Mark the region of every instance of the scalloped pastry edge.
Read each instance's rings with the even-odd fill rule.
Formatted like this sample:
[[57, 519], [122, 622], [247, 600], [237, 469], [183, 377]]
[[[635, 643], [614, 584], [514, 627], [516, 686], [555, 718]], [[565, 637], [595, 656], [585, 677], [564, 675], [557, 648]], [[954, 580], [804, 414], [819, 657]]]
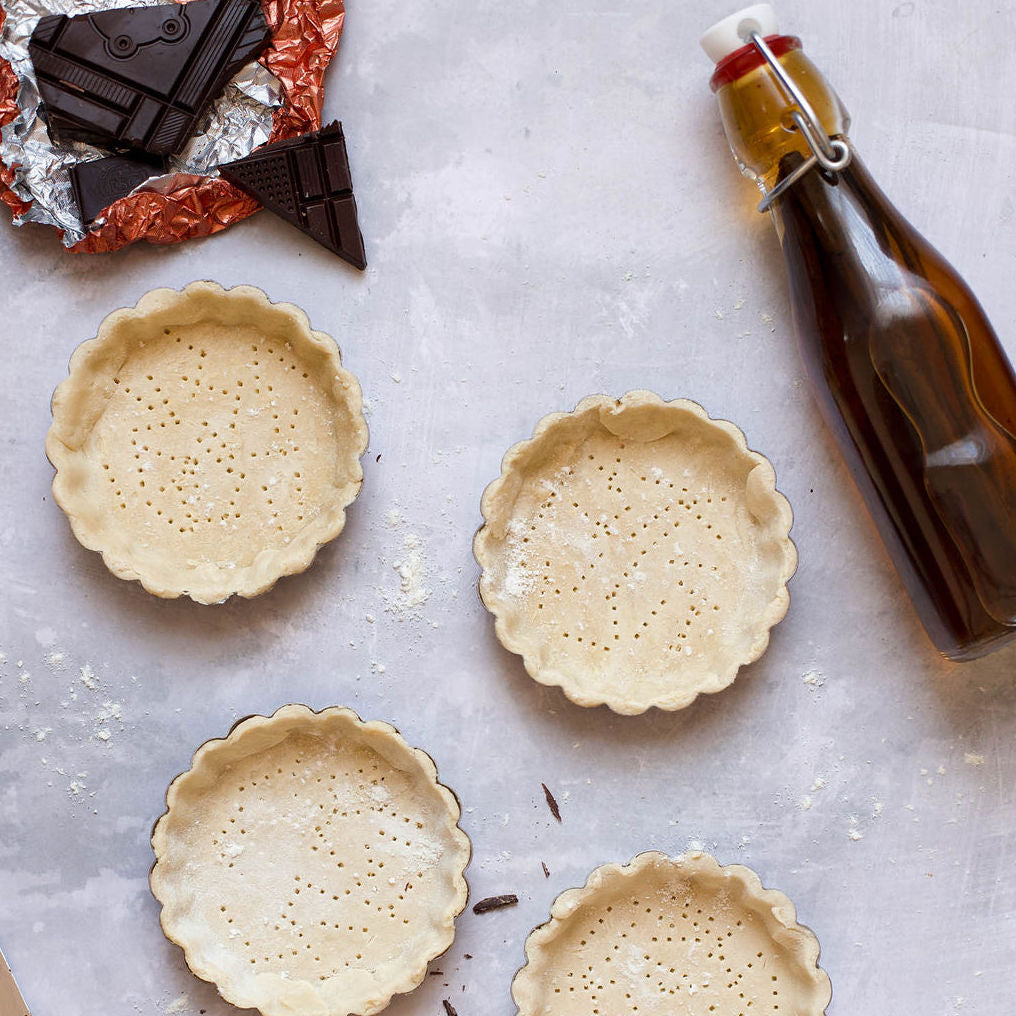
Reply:
[[528, 983], [529, 976], [526, 972], [539, 958], [548, 954], [569, 918], [581, 906], [596, 899], [600, 892], [618, 882], [635, 880], [647, 869], [663, 864], [673, 865], [676, 876], [708, 883], [727, 881], [738, 887], [738, 899], [756, 901], [771, 917], [776, 927], [774, 940], [795, 957], [799, 967], [822, 999], [821, 1008], [799, 1016], [822, 1016], [832, 1000], [832, 987], [828, 974], [819, 966], [820, 946], [813, 930], [798, 922], [795, 904], [781, 891], [764, 887], [758, 874], [752, 869], [740, 864], [721, 866], [713, 856], [701, 851], [692, 851], [673, 857], [659, 851], [645, 851], [626, 863], [607, 863], [593, 870], [582, 887], [567, 889], [556, 897], [551, 907], [549, 920], [533, 929], [527, 938], [524, 946], [525, 962], [516, 972], [511, 983], [511, 994], [519, 1016], [530, 1016], [538, 1002]]
[[285, 731], [327, 727], [334, 722], [352, 723], [355, 728], [388, 739], [420, 765], [422, 781], [435, 788], [447, 809], [448, 823], [444, 830], [457, 845], [457, 850], [449, 865], [455, 872], [456, 897], [441, 917], [437, 935], [426, 956], [422, 956], [397, 979], [381, 986], [380, 991], [357, 1013], [335, 1011], [328, 1016], [373, 1016], [385, 1008], [395, 996], [412, 991], [425, 979], [429, 964], [451, 948], [455, 933], [455, 921], [465, 908], [469, 897], [469, 889], [465, 874], [472, 857], [472, 841], [458, 824], [462, 811], [457, 795], [440, 781], [435, 761], [426, 751], [409, 745], [394, 725], [378, 720], [365, 721], [349, 707], [335, 706], [316, 711], [303, 704], [293, 703], [282, 706], [270, 715], [254, 714], [237, 720], [224, 738], [211, 739], [202, 743], [194, 753], [190, 767], [171, 781], [165, 795], [166, 808], [152, 829], [151, 842], [155, 858], [149, 873], [149, 889], [160, 906], [160, 924], [167, 939], [182, 949], [187, 966], [195, 976], [213, 984], [223, 1000], [242, 1008], [254, 1007], [266, 1015], [290, 1013], [291, 1009], [256, 1004], [230, 982], [217, 979], [221, 972], [203, 960], [200, 950], [206, 940], [192, 942], [177, 928], [180, 921], [186, 922], [186, 909], [165, 898], [167, 889], [160, 866], [169, 848], [169, 815], [196, 771], [216, 763], [217, 757], [230, 751], [240, 739], [258, 735], [269, 736], [272, 744], [279, 742], [277, 726]]
[[[211, 280], [198, 280], [180, 290], [164, 287], [145, 292], [133, 307], [120, 308], [109, 313], [100, 324], [95, 337], [79, 344], [70, 357], [68, 375], [57, 387], [51, 401], [53, 420], [46, 435], [45, 452], [55, 471], [52, 486], [54, 498], [67, 517], [76, 540], [86, 549], [98, 552], [109, 571], [120, 579], [139, 582], [151, 595], [167, 599], [186, 596], [202, 604], [219, 604], [235, 594], [248, 599], [269, 591], [281, 577], [300, 573], [308, 569], [321, 546], [336, 538], [345, 527], [346, 509], [357, 497], [362, 486], [363, 472], [359, 460], [367, 449], [369, 435], [362, 408], [362, 393], [358, 379], [342, 366], [340, 348], [327, 333], [312, 329], [306, 313], [293, 303], [271, 301], [263, 290], [246, 284], [227, 289]], [[65, 419], [65, 408], [85, 393], [107, 343], [119, 324], [172, 308], [202, 293], [222, 299], [246, 298], [286, 315], [295, 329], [289, 341], [315, 349], [330, 361], [333, 377], [330, 394], [345, 406], [353, 423], [346, 463], [352, 478], [340, 495], [322, 507], [332, 513], [328, 526], [312, 544], [296, 538], [284, 551], [258, 555], [250, 565], [232, 570], [218, 583], [190, 589], [189, 574], [181, 570], [179, 583], [161, 583], [138, 571], [133, 562], [106, 549], [102, 532], [90, 527], [78, 505], [77, 492], [65, 480], [66, 468], [79, 453], [88, 435], [74, 419]]]
[[[532, 437], [512, 445], [502, 458], [500, 475], [486, 487], [481, 498], [481, 513], [485, 521], [474, 535], [473, 553], [482, 571], [478, 582], [480, 599], [494, 617], [496, 637], [505, 648], [521, 657], [528, 675], [542, 685], [560, 687], [567, 698], [580, 707], [606, 706], [620, 715], [638, 715], [653, 707], [672, 712], [689, 706], [701, 694], [715, 694], [733, 683], [740, 668], [758, 660], [768, 647], [772, 628], [786, 616], [790, 601], [787, 585], [798, 567], [797, 549], [790, 536], [794, 515], [789, 501], [776, 487], [776, 473], [769, 459], [748, 447], [744, 432], [730, 421], [711, 417], [699, 403], [688, 399], [666, 400], [648, 390], [632, 390], [617, 398], [602, 394], [585, 396], [572, 411], [548, 413], [537, 422]], [[601, 419], [640, 406], [672, 407], [692, 414], [731, 437], [739, 451], [755, 463], [751, 474], [770, 496], [778, 514], [783, 547], [783, 567], [777, 579], [777, 593], [756, 622], [755, 638], [741, 659], [694, 687], [676, 688], [672, 695], [647, 702], [636, 702], [622, 697], [591, 693], [568, 674], [556, 668], [541, 666], [533, 654], [527, 651], [527, 640], [514, 634], [507, 625], [514, 606], [498, 594], [489, 579], [496, 554], [491, 545], [491, 527], [500, 521], [496, 507], [519, 464], [560, 422], [597, 408]]]

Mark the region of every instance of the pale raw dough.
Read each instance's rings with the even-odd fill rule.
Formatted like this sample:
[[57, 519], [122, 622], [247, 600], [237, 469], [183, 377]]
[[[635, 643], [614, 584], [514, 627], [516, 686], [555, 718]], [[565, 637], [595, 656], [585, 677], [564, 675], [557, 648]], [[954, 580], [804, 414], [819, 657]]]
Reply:
[[685, 400], [665, 402], [650, 392], [632, 392], [619, 399], [592, 395], [571, 413], [549, 415], [538, 424], [533, 438], [512, 447], [504, 458], [501, 476], [485, 490], [481, 507], [486, 523], [475, 536], [474, 553], [483, 570], [479, 586], [484, 603], [495, 616], [497, 635], [507, 648], [522, 655], [527, 671], [540, 683], [561, 686], [568, 697], [584, 707], [605, 703], [619, 713], [640, 713], [653, 706], [671, 710], [688, 705], [700, 692], [715, 692], [731, 684], [739, 667], [758, 658], [768, 644], [770, 628], [784, 616], [789, 602], [786, 585], [796, 566], [796, 551], [788, 536], [793, 518], [788, 502], [775, 488], [775, 474], [768, 460], [747, 448], [742, 432], [728, 422], [710, 419], [698, 404]]
[[794, 905], [782, 892], [764, 889], [756, 873], [740, 865], [720, 867], [711, 856], [697, 852], [674, 858], [653, 852], [639, 855], [628, 865], [607, 865], [593, 871], [584, 888], [565, 891], [553, 904], [550, 921], [533, 931], [526, 942], [527, 963], [513, 980], [512, 994], [521, 1016], [764, 1016], [822, 1016], [832, 994], [828, 977], [818, 966], [819, 944], [812, 931], [797, 923]]
[[359, 459], [368, 443], [359, 384], [342, 366], [336, 345], [325, 333], [312, 331], [303, 312], [290, 304], [272, 304], [262, 291], [245, 285], [226, 291], [214, 283], [197, 282], [179, 292], [163, 288], [146, 294], [134, 308], [115, 311], [102, 322], [97, 336], [74, 351], [69, 376], [56, 390], [46, 452], [56, 469], [53, 492], [83, 546], [100, 551], [108, 567], [121, 578], [138, 579], [153, 594], [170, 597], [186, 594], [202, 603], [219, 602], [234, 593], [249, 597], [265, 591], [281, 576], [306, 569], [319, 546], [338, 535], [363, 479]]
[[267, 1016], [369, 1016], [384, 1008], [394, 994], [411, 990], [424, 978], [428, 963], [452, 944], [455, 918], [466, 905], [467, 888], [463, 873], [470, 856], [469, 840], [457, 825], [460, 810], [454, 795], [439, 783], [431, 757], [408, 746], [391, 725], [363, 721], [348, 709], [330, 708], [320, 713], [292, 704], [269, 718], [258, 716], [241, 721], [225, 739], [208, 742], [195, 753], [191, 769], [170, 784], [167, 811], [156, 825], [152, 839], [156, 860], [151, 876], [152, 891], [163, 907], [160, 921], [167, 936], [183, 948], [188, 965], [197, 976], [215, 983], [223, 997], [238, 1006], [256, 1008]]

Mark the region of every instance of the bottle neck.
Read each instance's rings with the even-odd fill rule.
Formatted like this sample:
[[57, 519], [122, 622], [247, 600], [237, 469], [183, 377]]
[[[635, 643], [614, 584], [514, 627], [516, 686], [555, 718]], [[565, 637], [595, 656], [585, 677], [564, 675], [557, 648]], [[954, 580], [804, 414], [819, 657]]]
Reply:
[[[732, 54], [718, 65], [711, 83], [719, 102], [722, 121], [731, 150], [742, 172], [755, 181], [764, 194], [770, 192], [778, 181], [781, 160], [793, 152], [807, 158], [812, 154], [807, 141], [790, 116], [792, 104], [778, 80], [753, 45], [748, 45]], [[843, 138], [849, 129], [849, 115], [833, 89], [800, 48], [800, 41], [790, 36], [775, 36], [766, 40], [782, 66], [802, 91], [831, 138]]]

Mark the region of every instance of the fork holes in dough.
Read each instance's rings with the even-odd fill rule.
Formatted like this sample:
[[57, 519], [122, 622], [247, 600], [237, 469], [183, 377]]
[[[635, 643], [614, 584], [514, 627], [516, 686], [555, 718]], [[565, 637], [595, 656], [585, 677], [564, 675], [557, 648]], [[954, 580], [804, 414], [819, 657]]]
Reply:
[[[521, 653], [536, 679], [562, 685], [569, 696], [584, 706], [604, 702], [622, 712], [639, 712], [653, 704], [672, 709], [689, 703], [699, 689], [715, 691], [731, 682], [739, 666], [761, 653], [760, 633], [775, 623], [773, 603], [786, 605], [784, 587], [796, 556], [788, 539], [789, 519], [782, 496], [747, 480], [763, 460], [740, 444], [731, 425], [711, 420], [693, 403], [664, 404], [648, 393], [632, 393], [617, 408], [618, 424], [602, 425], [605, 399], [585, 399], [573, 414], [544, 419], [532, 441], [521, 443], [506, 456], [503, 475], [485, 493], [485, 525], [475, 539], [484, 601], [501, 620], [499, 634], [509, 648]], [[618, 432], [637, 431], [652, 416], [644, 441]], [[620, 422], [630, 408], [636, 423]]]

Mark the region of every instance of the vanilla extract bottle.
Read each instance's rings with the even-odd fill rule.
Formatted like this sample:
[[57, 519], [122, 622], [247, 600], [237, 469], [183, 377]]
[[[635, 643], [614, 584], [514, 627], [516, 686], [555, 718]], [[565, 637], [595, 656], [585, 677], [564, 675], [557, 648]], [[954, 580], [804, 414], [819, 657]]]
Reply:
[[702, 37], [703, 48], [717, 64], [711, 80], [730, 147], [743, 172], [756, 181], [763, 195], [759, 208], [770, 211], [784, 252], [799, 345], [822, 409], [931, 640], [943, 655], [954, 660], [973, 659], [1016, 639], [1016, 375], [978, 301], [954, 268], [908, 223], [877, 186], [848, 140], [849, 117], [835, 93], [804, 53], [798, 38], [779, 34], [771, 7], [761, 3], [721, 21]]

